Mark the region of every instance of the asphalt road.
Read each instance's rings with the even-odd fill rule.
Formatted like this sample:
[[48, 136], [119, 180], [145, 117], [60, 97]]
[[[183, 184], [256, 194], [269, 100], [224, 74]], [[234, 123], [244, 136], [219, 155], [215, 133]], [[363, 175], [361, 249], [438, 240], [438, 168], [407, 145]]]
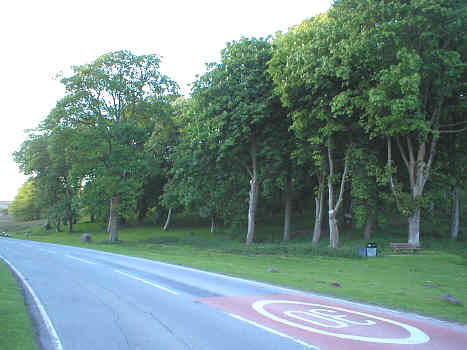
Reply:
[[42, 340], [48, 348], [71, 350], [166, 350], [175, 349], [244, 350], [351, 349], [467, 349], [467, 327], [325, 297], [241, 279], [143, 259], [79, 248], [5, 238], [0, 238], [0, 257], [13, 265], [32, 290], [50, 321], [43, 329], [55, 332], [59, 342]]

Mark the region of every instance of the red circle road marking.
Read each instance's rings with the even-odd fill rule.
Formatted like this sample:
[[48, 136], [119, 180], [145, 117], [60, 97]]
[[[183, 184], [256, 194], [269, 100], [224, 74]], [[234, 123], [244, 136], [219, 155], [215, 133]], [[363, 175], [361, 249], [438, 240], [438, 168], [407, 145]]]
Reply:
[[[361, 312], [344, 309], [344, 308], [306, 302], [286, 300], [259, 300], [252, 303], [252, 308], [260, 314], [272, 320], [297, 328], [307, 331], [335, 337], [343, 339], [348, 339], [366, 342], [393, 344], [420, 344], [428, 342], [430, 339], [424, 332], [412, 326], [399, 322]], [[293, 310], [284, 312], [290, 318], [294, 317], [308, 323], [317, 324], [321, 326], [337, 329], [347, 327], [349, 323], [370, 326], [377, 324], [371, 319], [401, 327], [409, 333], [409, 337], [405, 338], [379, 338], [332, 332], [298, 323], [277, 315], [265, 309], [265, 307], [272, 304], [303, 305], [313, 307], [325, 308], [324, 310], [339, 311], [346, 313], [362, 316], [366, 318], [371, 318], [365, 322], [367, 323], [348, 320], [345, 315], [328, 315], [328, 321], [335, 322], [336, 326], [332, 326], [332, 324], [324, 324], [305, 317], [300, 317], [294, 316]], [[324, 319], [326, 319], [325, 314], [316, 311], [324, 311], [321, 309], [310, 309], [311, 312], [295, 311], [295, 314], [299, 312]]]
[[[231, 315], [236, 316], [258, 326], [277, 331], [292, 338], [322, 349], [371, 350], [441, 350], [466, 350], [467, 338], [467, 325], [461, 325], [373, 307], [319, 296], [292, 294], [276, 294], [274, 295], [251, 295], [204, 298], [197, 300], [203, 303], [219, 309]], [[258, 310], [262, 309], [280, 320], [272, 318], [254, 309], [254, 304]], [[297, 327], [296, 324], [320, 330], [320, 333]], [[380, 342], [370, 342], [368, 338], [372, 338]], [[289, 324], [283, 323], [282, 319], [289, 320]], [[391, 343], [387, 339], [398, 339]], [[272, 301], [268, 305], [263, 301]], [[289, 303], [280, 303], [282, 300]]]

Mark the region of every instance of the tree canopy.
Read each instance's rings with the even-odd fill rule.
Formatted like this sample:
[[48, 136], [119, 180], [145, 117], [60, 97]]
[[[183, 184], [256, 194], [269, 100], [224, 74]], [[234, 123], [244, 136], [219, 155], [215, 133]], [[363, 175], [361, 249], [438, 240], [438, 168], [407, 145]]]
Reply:
[[284, 33], [265, 38], [241, 38], [226, 44], [219, 61], [206, 65], [206, 72], [197, 78], [188, 97], [180, 96], [175, 82], [160, 72], [159, 55], [135, 55], [128, 51], [110, 52], [89, 64], [73, 67], [73, 75], [61, 78], [67, 93], [13, 156], [22, 171], [33, 179], [21, 191], [21, 198], [27, 198], [59, 230], [61, 222], [67, 222], [70, 232], [75, 219], [83, 215], [107, 224], [110, 242], [118, 240], [118, 223], [134, 220], [139, 223], [149, 215], [158, 224], [167, 214], [166, 229], [173, 212], [188, 212], [210, 219], [212, 234], [220, 221], [232, 227], [233, 236], [250, 244], [254, 242], [256, 222], [280, 213], [284, 223], [283, 241], [291, 239], [291, 219], [297, 210], [312, 211], [313, 243], [320, 241], [323, 232], [329, 232], [329, 246], [339, 248], [345, 219], [351, 218], [351, 225], [364, 228], [364, 239], [370, 239], [372, 232], [394, 215], [406, 217], [408, 227], [408, 242], [417, 245], [421, 243], [421, 219], [437, 205], [451, 216], [450, 237], [458, 238], [460, 194], [465, 187], [466, 121], [467, 55], [467, 4], [460, 0], [339, 0], [325, 13], [306, 19]]

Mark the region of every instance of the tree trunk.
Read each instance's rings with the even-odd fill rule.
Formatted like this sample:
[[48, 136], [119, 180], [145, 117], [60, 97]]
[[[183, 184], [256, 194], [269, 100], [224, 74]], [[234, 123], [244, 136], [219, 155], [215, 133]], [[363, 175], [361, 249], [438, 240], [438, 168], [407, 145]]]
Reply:
[[331, 139], [329, 139], [328, 150], [329, 172], [328, 182], [329, 206], [329, 224], [330, 246], [332, 248], [339, 248], [339, 231], [337, 223], [337, 214], [343, 200], [344, 187], [347, 173], [348, 169], [348, 158], [346, 157], [345, 163], [340, 185], [340, 189], [338, 199], [334, 206], [334, 190], [333, 186], [334, 170], [334, 164], [332, 156], [332, 144]]
[[[108, 224], [107, 226], [106, 233], [110, 233], [111, 224], [112, 218], [112, 210], [109, 210]], [[112, 208], [112, 200], [110, 200], [110, 208]]]
[[[407, 148], [405, 149], [399, 137], [396, 137], [397, 144], [402, 158], [408, 171], [410, 186], [412, 200], [416, 200], [423, 195], [424, 187], [429, 177], [436, 152], [438, 137], [433, 133], [430, 144], [428, 142], [420, 142], [416, 151], [411, 135], [405, 136]], [[409, 227], [409, 233], [408, 242], [415, 245], [420, 245], [420, 207], [417, 207], [411, 217], [408, 217]], [[439, 118], [441, 107], [441, 101], [438, 109], [435, 110], [432, 117], [432, 125], [435, 125], [434, 132], [438, 130], [437, 122]], [[391, 187], [396, 199], [396, 203], [398, 207], [402, 212], [397, 193], [390, 174]], [[391, 167], [392, 158], [391, 153], [391, 140], [388, 136], [388, 167]]]
[[68, 233], [71, 233], [73, 229], [73, 219], [71, 216], [68, 220]]
[[215, 215], [212, 215], [211, 218], [211, 226], [210, 230], [211, 234], [215, 234]]
[[285, 201], [284, 222], [283, 241], [289, 241], [290, 239], [291, 220], [292, 208], [292, 202], [291, 181], [290, 177], [288, 174], [286, 181], [285, 187], [284, 189]]
[[136, 223], [138, 225], [142, 224], [143, 221], [146, 217], [148, 211], [146, 207], [138, 209], [138, 213]]
[[452, 190], [452, 196], [451, 217], [451, 239], [456, 240], [458, 237], [460, 219], [459, 206], [459, 199], [457, 187], [454, 186]]
[[56, 232], [61, 232], [61, 227], [60, 229], [61, 221], [60, 217], [59, 217], [57, 218], [56, 219], [55, 226]]
[[91, 214], [90, 218], [90, 222], [93, 223], [95, 222], [95, 215], [93, 214]]
[[109, 235], [109, 241], [114, 242], [118, 241], [118, 211], [117, 213], [118, 207], [118, 196], [113, 196], [110, 201], [110, 214], [108, 231]]
[[315, 219], [313, 235], [312, 243], [317, 244], [320, 240], [322, 229], [323, 210], [324, 204], [324, 176], [320, 176], [318, 180], [319, 184], [318, 194], [315, 200]]
[[373, 210], [369, 209], [368, 208], [366, 223], [365, 222], [364, 233], [364, 238], [365, 240], [369, 240], [371, 239], [372, 231], [374, 224], [376, 221], [376, 216]]
[[417, 246], [420, 245], [420, 214], [421, 212], [420, 208], [416, 208], [412, 216], [408, 217], [409, 229], [409, 236], [408, 243], [412, 244]]
[[163, 231], [167, 231], [168, 228], [170, 224], [172, 211], [172, 208], [169, 208], [169, 210], [166, 221], [163, 227]]
[[246, 244], [248, 245], [252, 243], [254, 238], [255, 228], [255, 220], [256, 212], [258, 201], [259, 185], [258, 180], [257, 157], [256, 150], [256, 144], [253, 138], [251, 148], [252, 170], [250, 184], [249, 200], [248, 221], [248, 229], [246, 237]]
[[333, 248], [338, 248], [339, 246], [339, 230], [337, 224], [336, 211], [331, 209], [330, 211], [329, 209], [329, 225], [330, 243], [330, 247]]

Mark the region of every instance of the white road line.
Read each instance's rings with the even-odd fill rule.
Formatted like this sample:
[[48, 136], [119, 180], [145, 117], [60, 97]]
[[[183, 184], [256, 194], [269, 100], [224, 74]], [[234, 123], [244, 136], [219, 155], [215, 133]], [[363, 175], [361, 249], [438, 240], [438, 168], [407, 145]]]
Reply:
[[7, 259], [0, 255], [0, 259], [4, 260], [16, 274], [21, 280], [23, 284], [26, 288], [32, 297], [38, 309], [45, 324], [47, 330], [50, 336], [52, 344], [56, 350], [63, 350], [63, 346], [53, 325], [48, 315], [36, 294], [35, 293], [32, 288], [21, 273], [10, 263]]
[[126, 276], [130, 278], [134, 279], [152, 286], [164, 291], [170, 293], [174, 295], [180, 295], [180, 294], [176, 292], [161, 286], [154, 283], [146, 280], [118, 270], [113, 270], [116, 272]]
[[[228, 275], [221, 273], [212, 272], [184, 266], [153, 260], [127, 255], [115, 253], [99, 251], [94, 250], [96, 249], [67, 246], [67, 248], [74, 248], [87, 251], [90, 253], [101, 255], [106, 255], [112, 257], [125, 258], [125, 259], [165, 266], [181, 270], [193, 272], [206, 275], [211, 276], [218, 278], [222, 278], [249, 284], [255, 286], [261, 287], [272, 288], [286, 292], [295, 294], [312, 293], [279, 286], [265, 283]], [[52, 244], [57, 247], [61, 247], [64, 245], [58, 244]], [[332, 298], [327, 299], [342, 301], [340, 299]], [[360, 304], [352, 303], [359, 306]]]
[[[140, 261], [146, 263], [150, 263], [158, 265], [167, 266], [176, 269], [188, 271], [206, 275], [218, 278], [222, 278], [227, 279], [260, 287], [273, 288], [277, 290], [281, 290], [285, 292], [296, 294], [298, 293], [302, 294], [306, 291], [295, 290], [290, 288], [283, 287], [262, 282], [254, 281], [221, 273], [212, 272], [190, 267], [173, 264], [155, 260], [151, 260], [143, 258], [115, 253], [106, 252], [98, 251], [99, 254], [112, 256], [123, 257], [132, 260]], [[88, 249], [95, 253], [97, 252], [88, 248], [79, 248], [82, 249]]]
[[98, 263], [93, 262], [83, 259], [70, 255], [66, 254], [68, 255], [65, 255], [66, 257], [76, 260], [86, 263], [95, 265]]
[[311, 349], [320, 350], [318, 347], [308, 344], [300, 340], [278, 331], [250, 320], [244, 318], [240, 316], [230, 313], [229, 314], [230, 316], [234, 318], [245, 322], [262, 329], [274, 334], [291, 340], [299, 344]]

